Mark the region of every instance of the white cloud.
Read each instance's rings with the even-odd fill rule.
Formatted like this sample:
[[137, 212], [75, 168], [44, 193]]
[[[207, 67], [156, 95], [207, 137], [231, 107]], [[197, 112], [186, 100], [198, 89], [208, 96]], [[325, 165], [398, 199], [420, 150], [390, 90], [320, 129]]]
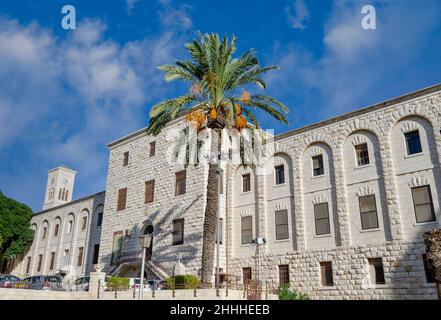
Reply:
[[295, 0], [295, 2], [294, 3], [290, 5], [285, 7], [285, 11], [287, 15], [287, 21], [290, 26], [295, 29], [304, 29], [306, 28], [306, 24], [309, 20], [310, 16], [310, 14], [309, 10], [304, 1], [305, 0]]
[[303, 108], [314, 108], [314, 117], [319, 114], [321, 119], [334, 115], [400, 94], [431, 83], [424, 82], [418, 85], [418, 74], [425, 71], [414, 69], [416, 65], [422, 66], [425, 54], [432, 56], [440, 53], [440, 45], [436, 41], [436, 33], [440, 25], [439, 15], [441, 4], [434, 0], [428, 0], [424, 6], [412, 1], [375, 1], [377, 12], [377, 30], [362, 30], [361, 25], [362, 16], [361, 9], [366, 3], [360, 0], [354, 1], [340, 0], [335, 2], [329, 19], [325, 24], [325, 31], [323, 39], [324, 50], [322, 55], [318, 57], [304, 48], [300, 49], [293, 43], [278, 44], [274, 49], [271, 62], [282, 66], [280, 73], [269, 78], [269, 88], [274, 88], [281, 94], [294, 93], [301, 101], [305, 101]]
[[192, 20], [188, 12], [192, 7], [188, 5], [184, 4], [176, 5], [174, 6], [171, 1], [167, 0], [161, 0], [159, 1], [163, 8], [158, 14], [160, 19], [163, 26], [167, 28], [181, 28], [187, 30], [191, 28], [193, 24]]
[[[64, 38], [60, 38], [37, 24], [23, 25], [14, 20], [0, 18], [0, 88], [0, 156], [4, 156], [9, 148], [23, 148], [22, 161], [28, 160], [38, 167], [29, 172], [19, 170], [15, 173], [0, 172], [2, 186], [11, 190], [32, 190], [34, 180], [48, 169], [64, 161], [79, 172], [77, 179], [81, 187], [79, 196], [98, 191], [104, 186], [107, 163], [107, 143], [146, 125], [148, 121], [148, 108], [168, 94], [171, 86], [163, 80], [163, 74], [156, 68], [159, 64], [170, 62], [182, 49], [180, 35], [172, 32], [165, 32], [155, 36], [121, 44], [105, 38], [106, 25], [102, 21], [86, 19], [78, 22], [79, 28], [71, 32]], [[40, 195], [34, 191], [26, 194], [20, 193], [17, 198], [27, 202], [31, 201], [40, 202]], [[43, 182], [39, 189], [45, 188]], [[16, 184], [22, 185], [21, 189]]]
[[139, 0], [126, 0], [126, 9], [128, 14], [130, 14], [134, 8], [136, 4]]

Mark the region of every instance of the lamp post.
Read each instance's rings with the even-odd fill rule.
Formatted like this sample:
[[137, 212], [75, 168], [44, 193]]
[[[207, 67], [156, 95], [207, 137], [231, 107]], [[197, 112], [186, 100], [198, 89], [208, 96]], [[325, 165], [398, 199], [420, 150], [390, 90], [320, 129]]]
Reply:
[[142, 300], [143, 296], [144, 273], [144, 266], [145, 262], [146, 250], [147, 249], [149, 248], [151, 243], [152, 237], [152, 236], [148, 234], [140, 237], [140, 243], [142, 250], [142, 257], [141, 268], [140, 285], [139, 300]]
[[219, 269], [220, 271], [220, 250], [219, 252], [220, 244], [220, 200], [221, 178], [221, 151], [219, 151], [218, 153], [217, 170], [216, 168], [217, 180], [217, 202], [216, 223], [217, 227], [216, 228], [216, 296], [218, 297], [220, 296], [219, 292], [220, 280]]
[[256, 239], [252, 241], [256, 247], [255, 260], [256, 258], [256, 275], [257, 285], [259, 285], [260, 273], [260, 245], [262, 245], [266, 243], [266, 239], [262, 237], [257, 237]]

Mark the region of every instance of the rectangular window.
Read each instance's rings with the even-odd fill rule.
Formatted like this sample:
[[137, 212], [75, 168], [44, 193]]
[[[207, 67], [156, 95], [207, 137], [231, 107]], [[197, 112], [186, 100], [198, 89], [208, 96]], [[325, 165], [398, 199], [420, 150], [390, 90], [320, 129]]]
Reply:
[[324, 174], [323, 155], [320, 155], [312, 157], [313, 167], [313, 176], [320, 176]]
[[38, 259], [37, 272], [40, 272], [41, 271], [43, 256], [41, 253], [38, 257]]
[[127, 191], [127, 188], [123, 188], [118, 191], [118, 192], [117, 211], [120, 211], [125, 209], [126, 207]]
[[360, 166], [368, 165], [369, 163], [369, 158], [368, 147], [367, 143], [366, 143], [359, 145], [355, 146], [356, 155], [357, 161], [357, 165]]
[[247, 192], [251, 191], [251, 178], [250, 174], [245, 174], [243, 175], [242, 176], [242, 192]]
[[150, 151], [149, 156], [151, 157], [155, 156], [155, 151], [156, 143], [157, 142], [153, 141], [151, 142], [150, 143]]
[[44, 227], [43, 230], [42, 239], [45, 239], [46, 238], [47, 228], [48, 227]]
[[100, 244], [96, 244], [94, 245], [93, 258], [93, 262], [92, 262], [94, 265], [99, 263], [98, 262], [99, 254]]
[[[223, 243], [223, 218], [219, 218], [219, 227], [220, 225], [219, 231], [220, 229], [219, 238], [219, 244], [222, 245]], [[216, 244], [217, 242], [217, 234], [216, 236]]]
[[420, 223], [434, 221], [436, 220], [434, 210], [432, 199], [430, 186], [421, 186], [423, 187], [412, 188], [412, 195], [416, 220], [417, 223]]
[[315, 227], [316, 231], [316, 235], [321, 235], [330, 234], [330, 227], [329, 210], [328, 203], [322, 203], [320, 204], [316, 204], [314, 205]]
[[244, 268], [243, 269], [243, 283], [246, 284], [252, 279], [252, 268], [250, 267], [246, 267]]
[[175, 190], [175, 194], [176, 196], [185, 194], [186, 192], [186, 170], [178, 172], [175, 173], [176, 179]]
[[78, 252], [78, 261], [77, 265], [80, 266], [82, 266], [84, 249], [83, 247], [79, 247]]
[[99, 212], [97, 216], [97, 225], [98, 227], [102, 225], [103, 217], [103, 212]]
[[408, 155], [417, 154], [422, 152], [422, 148], [421, 143], [419, 132], [420, 131], [416, 130], [414, 131], [405, 133], [405, 137], [407, 149], [407, 153]]
[[172, 244], [175, 245], [182, 245], [184, 242], [184, 219], [175, 219], [177, 220], [173, 220]]
[[375, 195], [365, 196], [359, 197], [359, 204], [361, 220], [362, 230], [375, 229], [379, 227], [378, 217], [377, 212]]
[[59, 224], [56, 224], [55, 227], [54, 232], [54, 236], [58, 236], [59, 232]]
[[87, 216], [84, 216], [82, 222], [82, 230], [85, 230], [87, 226]]
[[224, 184], [224, 172], [222, 169], [219, 176], [220, 180], [220, 187], [219, 194], [223, 194]]
[[275, 212], [275, 220], [276, 236], [276, 240], [282, 240], [287, 239], [289, 238], [288, 219], [288, 214], [287, 210], [281, 210]]
[[383, 267], [382, 259], [380, 258], [370, 258], [372, 259], [368, 259], [369, 265], [370, 278], [371, 284], [385, 284], [384, 270]]
[[427, 283], [435, 283], [435, 274], [434, 270], [429, 264], [429, 262], [426, 254], [423, 254], [422, 256], [424, 265], [424, 269]]
[[241, 244], [251, 244], [252, 242], [252, 218], [251, 216], [241, 217]]
[[285, 182], [284, 165], [280, 165], [275, 167], [275, 181], [276, 185], [284, 184]]
[[55, 257], [55, 252], [51, 252], [50, 265], [49, 270], [53, 271], [52, 270], [54, 269]]
[[64, 250], [63, 261], [63, 266], [67, 266], [69, 263], [69, 253], [70, 255], [69, 249], [65, 249], [67, 250]]
[[123, 166], [127, 166], [129, 162], [129, 152], [125, 152], [123, 155]]
[[122, 240], [123, 236], [123, 232], [122, 231], [118, 231], [113, 234], [113, 244], [112, 248], [111, 265], [114, 265], [118, 263], [121, 255]]
[[31, 265], [31, 258], [30, 255], [27, 259], [27, 261], [26, 274], [29, 274]]
[[154, 188], [155, 180], [151, 180], [146, 182], [145, 183], [145, 204], [153, 202], [154, 198]]
[[282, 286], [285, 284], [290, 284], [289, 275], [289, 265], [279, 265], [279, 285]]
[[322, 286], [332, 286], [334, 285], [333, 281], [333, 277], [332, 262], [320, 262], [321, 276], [321, 280]]

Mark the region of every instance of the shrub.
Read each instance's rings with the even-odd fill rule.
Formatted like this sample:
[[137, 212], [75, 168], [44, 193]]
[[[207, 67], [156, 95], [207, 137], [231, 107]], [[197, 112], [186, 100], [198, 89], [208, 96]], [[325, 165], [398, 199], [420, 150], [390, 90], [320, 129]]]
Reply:
[[108, 289], [111, 291], [115, 291], [126, 290], [130, 288], [129, 280], [128, 278], [118, 277], [109, 277], [107, 283]]
[[196, 288], [198, 287], [200, 283], [200, 279], [196, 276], [192, 275], [179, 275], [174, 277], [170, 277], [166, 279], [166, 285], [168, 289], [172, 289], [173, 287], [173, 283], [175, 283], [175, 289], [191, 289]]
[[306, 294], [298, 293], [297, 291], [293, 290], [290, 289], [288, 284], [284, 284], [278, 293], [279, 299], [280, 300], [309, 300], [309, 296]]

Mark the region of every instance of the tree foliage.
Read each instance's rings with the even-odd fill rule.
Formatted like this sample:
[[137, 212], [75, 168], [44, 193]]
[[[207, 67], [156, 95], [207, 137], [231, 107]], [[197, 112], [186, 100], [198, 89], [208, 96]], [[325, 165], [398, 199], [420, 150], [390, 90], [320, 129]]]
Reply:
[[31, 209], [26, 205], [4, 196], [0, 190], [0, 260], [3, 259], [9, 260], [25, 252], [33, 238], [33, 232], [30, 228], [30, 220], [33, 213]]
[[256, 85], [261, 90], [266, 88], [266, 84], [263, 78], [267, 72], [278, 69], [277, 66], [262, 67], [255, 55], [255, 51], [251, 49], [236, 58], [234, 56], [236, 49], [236, 39], [234, 35], [230, 40], [226, 37], [220, 39], [218, 34], [199, 34], [199, 39], [185, 45], [192, 59], [184, 61], [178, 60], [172, 65], [163, 65], [158, 68], [165, 72], [165, 79], [169, 81], [179, 80], [188, 83], [191, 89], [188, 93], [175, 98], [165, 100], [153, 106], [150, 112], [150, 122], [147, 130], [149, 134], [157, 135], [169, 122], [191, 109], [195, 109], [187, 116], [187, 120], [196, 122], [198, 129], [209, 128], [235, 128], [240, 129], [251, 126], [259, 129], [259, 124], [254, 114], [255, 110], [260, 110], [282, 122], [287, 123], [286, 113], [288, 113], [288, 108], [275, 98], [262, 94], [252, 94], [245, 90], [251, 85]]
[[284, 284], [278, 292], [279, 300], [309, 300], [309, 296], [307, 294], [303, 294], [296, 291], [295, 290], [291, 290], [289, 285], [288, 284]]

